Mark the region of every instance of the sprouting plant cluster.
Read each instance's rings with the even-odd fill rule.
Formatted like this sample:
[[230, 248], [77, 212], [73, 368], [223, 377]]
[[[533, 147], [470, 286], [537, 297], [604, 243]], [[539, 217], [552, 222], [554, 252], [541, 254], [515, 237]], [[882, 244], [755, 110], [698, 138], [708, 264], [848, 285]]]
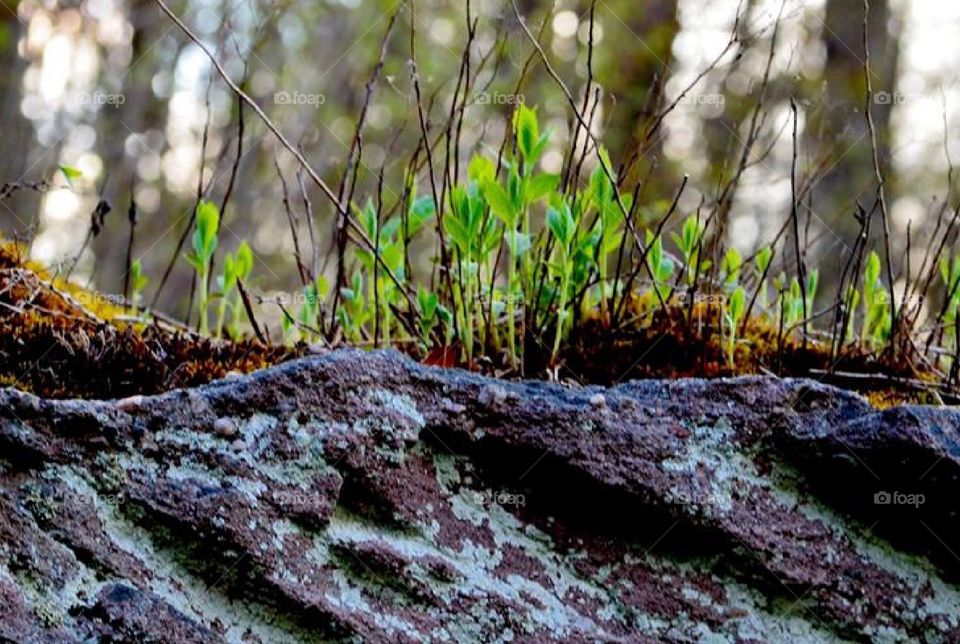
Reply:
[[[247, 279], [253, 269], [254, 259], [252, 249], [245, 240], [240, 243], [235, 254], [227, 252], [224, 257], [222, 273], [217, 278], [217, 291], [210, 293], [210, 286], [212, 262], [219, 243], [220, 214], [217, 206], [207, 201], [201, 201], [196, 208], [196, 225], [192, 239], [192, 250], [184, 256], [196, 272], [199, 295], [199, 333], [209, 335], [209, 307], [212, 300], [217, 299], [216, 322], [212, 332], [218, 337], [226, 333], [235, 338], [240, 336], [241, 305], [238, 282]], [[135, 304], [139, 299], [138, 292], [146, 282], [141, 275], [138, 263], [134, 263], [132, 284]], [[229, 310], [231, 320], [226, 319]]]
[[[561, 176], [538, 171], [538, 163], [550, 139], [550, 132], [541, 132], [536, 110], [521, 104], [513, 114], [513, 150], [500, 158], [475, 154], [462, 180], [452, 184], [439, 208], [432, 194], [420, 195], [413, 180], [408, 182], [404, 209], [387, 216], [371, 201], [351, 207], [373, 247], [354, 246], [349, 254], [349, 279], [337, 289], [323, 275], [305, 287], [299, 314], [284, 321], [288, 339], [323, 340], [324, 329], [337, 328], [353, 343], [417, 345], [421, 353], [439, 349], [455, 352], [459, 364], [471, 365], [481, 358], [522, 372], [528, 351], [547, 356], [550, 365], [559, 363], [569, 336], [585, 320], [598, 320], [609, 332], [651, 322], [659, 310], [688, 309], [687, 320], [707, 307], [716, 318], [714, 333], [729, 368], [736, 368], [738, 347], [749, 347], [747, 317], [778, 330], [780, 341], [800, 338], [818, 311], [819, 270], [812, 268], [801, 277], [782, 269], [773, 273], [776, 251], [768, 244], [746, 258], [735, 248], [726, 249], [717, 265], [705, 256], [707, 225], [696, 212], [687, 216], [673, 233], [664, 231], [671, 209], [654, 228], [635, 230], [638, 207], [634, 195], [621, 192], [617, 171], [602, 148], [587, 182], [580, 187], [563, 189]], [[863, 264], [862, 276], [846, 288], [843, 343], [880, 351], [891, 339], [890, 293], [882, 281], [880, 256], [871, 250]], [[440, 249], [427, 276], [412, 269], [411, 250], [417, 237], [432, 232], [440, 239]], [[943, 266], [943, 281], [951, 288], [948, 322], [960, 303], [960, 258]]]
[[[714, 343], [727, 369], [736, 372], [739, 358], [753, 350], [758, 329], [775, 333], [778, 344], [813, 341], [825, 334], [811, 326], [821, 312], [818, 269], [790, 273], [786, 257], [778, 259], [774, 244], [764, 246], [746, 258], [735, 247], [708, 254], [708, 223], [696, 211], [674, 226], [667, 226], [677, 204], [638, 230], [638, 196], [622, 192], [618, 171], [601, 147], [582, 186], [538, 169], [551, 134], [541, 130], [536, 110], [520, 104], [512, 116], [512, 145], [498, 157], [474, 154], [462, 176], [437, 196], [435, 187], [422, 195], [412, 175], [406, 179], [401, 209], [388, 210], [372, 199], [350, 209], [369, 244], [349, 245], [344, 262], [350, 269], [335, 282], [325, 274], [309, 274], [297, 310], [282, 309], [284, 341], [329, 342], [335, 335], [350, 344], [405, 347], [426, 356], [441, 351], [445, 362], [473, 366], [484, 360], [505, 372], [525, 373], [531, 355], [553, 369], [560, 364], [572, 336], [588, 327], [611, 335], [663, 323], [657, 315], [678, 312], [688, 329], [695, 324], [701, 336]], [[240, 297], [254, 270], [254, 252], [245, 240], [223, 256], [218, 275], [213, 275], [220, 236], [220, 212], [215, 204], [202, 199], [197, 205], [190, 250], [183, 256], [194, 270], [199, 333], [219, 337], [240, 338], [251, 309]], [[893, 304], [878, 252], [870, 251], [858, 261], [858, 276], [843, 287], [831, 343], [879, 354], [893, 341]], [[960, 333], [960, 257], [945, 257], [938, 263], [944, 294], [937, 339], [944, 350], [956, 350]], [[130, 303], [140, 310], [148, 280], [139, 259], [129, 264]], [[439, 252], [427, 263], [417, 256], [420, 237], [433, 237]], [[72, 182], [79, 172], [65, 166], [61, 171]]]

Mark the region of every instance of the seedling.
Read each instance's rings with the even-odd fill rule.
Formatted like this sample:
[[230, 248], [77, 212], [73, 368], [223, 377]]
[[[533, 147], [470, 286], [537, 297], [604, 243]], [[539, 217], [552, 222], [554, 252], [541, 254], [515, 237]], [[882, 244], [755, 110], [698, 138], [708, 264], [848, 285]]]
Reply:
[[569, 206], [565, 201], [548, 208], [547, 219], [547, 225], [556, 239], [555, 254], [555, 259], [550, 268], [553, 273], [559, 277], [559, 302], [557, 308], [556, 332], [552, 352], [552, 357], [555, 362], [559, 350], [564, 328], [564, 323], [568, 313], [566, 309], [569, 288], [574, 266], [570, 256], [570, 247], [576, 232], [576, 224]]
[[150, 280], [143, 274], [141, 260], [137, 259], [131, 263], [130, 269], [131, 304], [135, 310], [139, 308], [142, 297], [142, 293]]
[[217, 335], [223, 335], [228, 307], [232, 315], [232, 320], [227, 330], [232, 337], [237, 337], [239, 330], [240, 295], [237, 285], [238, 280], [246, 280], [252, 270], [254, 258], [252, 250], [247, 242], [243, 241], [239, 246], [235, 256], [229, 253], [226, 254], [224, 259], [223, 274], [217, 279], [220, 290], [220, 299], [217, 318]]
[[211, 259], [216, 251], [218, 244], [219, 210], [213, 203], [202, 201], [197, 205], [196, 216], [196, 227], [192, 240], [192, 251], [185, 256], [187, 260], [195, 269], [199, 282], [199, 305], [200, 313], [199, 332], [204, 335], [208, 334], [208, 326], [207, 311], [209, 303], [208, 283]]
[[754, 261], [758, 283], [758, 297], [761, 310], [768, 309], [766, 276], [773, 256], [773, 251], [769, 246], [765, 246], [758, 251]]
[[737, 287], [730, 296], [726, 304], [723, 318], [726, 331], [726, 348], [728, 367], [735, 368], [735, 358], [736, 338], [737, 330], [745, 312], [745, 290], [741, 287]]
[[710, 260], [701, 260], [699, 256], [701, 244], [705, 230], [705, 225], [695, 215], [691, 215], [685, 220], [680, 234], [674, 233], [673, 239], [683, 258], [687, 283], [691, 286], [695, 283], [698, 272], [704, 272], [710, 269], [711, 264]]
[[880, 280], [881, 265], [879, 256], [876, 252], [871, 251], [865, 263], [863, 281], [863, 320], [861, 332], [861, 339], [874, 349], [883, 344], [889, 338], [890, 330], [890, 302], [889, 293], [883, 286]]

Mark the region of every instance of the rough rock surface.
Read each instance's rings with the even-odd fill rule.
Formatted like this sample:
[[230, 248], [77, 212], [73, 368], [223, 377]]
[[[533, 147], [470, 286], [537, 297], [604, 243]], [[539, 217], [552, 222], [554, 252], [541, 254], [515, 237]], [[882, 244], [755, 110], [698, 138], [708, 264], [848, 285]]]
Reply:
[[298, 361], [195, 389], [117, 401], [46, 401], [11, 390], [0, 391], [0, 638], [19, 642], [106, 641], [703, 641], [960, 641], [960, 546], [957, 511], [960, 488], [960, 411], [911, 407], [876, 413], [858, 396], [807, 381], [754, 378], [631, 383], [607, 389], [499, 382], [466, 373], [422, 367], [392, 352], [366, 354], [348, 351]]

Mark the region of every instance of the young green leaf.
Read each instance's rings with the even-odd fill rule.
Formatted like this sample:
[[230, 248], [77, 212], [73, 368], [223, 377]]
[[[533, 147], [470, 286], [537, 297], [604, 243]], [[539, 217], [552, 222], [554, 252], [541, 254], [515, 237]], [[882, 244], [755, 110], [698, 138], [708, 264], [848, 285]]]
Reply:
[[551, 231], [564, 248], [568, 246], [573, 237], [575, 230], [575, 223], [568, 205], [564, 202], [559, 209], [553, 207], [549, 207], [547, 213], [547, 224]]
[[58, 166], [60, 171], [69, 184], [72, 186], [73, 180], [82, 177], [82, 172], [78, 169], [72, 166], [71, 166], [61, 164]]

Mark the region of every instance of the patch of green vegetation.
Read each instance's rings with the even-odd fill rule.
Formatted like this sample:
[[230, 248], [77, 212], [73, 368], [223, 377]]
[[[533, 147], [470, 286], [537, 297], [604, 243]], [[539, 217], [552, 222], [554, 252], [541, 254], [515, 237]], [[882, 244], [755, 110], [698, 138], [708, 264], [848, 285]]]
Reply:
[[[513, 113], [510, 142], [496, 158], [478, 153], [469, 160], [464, 177], [451, 176], [445, 189], [421, 196], [413, 173], [408, 173], [399, 207], [388, 207], [370, 198], [349, 208], [365, 243], [348, 243], [336, 285], [326, 275], [305, 271], [300, 310], [283, 310], [283, 344], [312, 343], [398, 346], [433, 363], [479, 368], [510, 375], [561, 373], [596, 382], [597, 367], [608, 361], [608, 370], [627, 357], [633, 376], [725, 375], [768, 371], [799, 376], [841, 365], [861, 374], [871, 370], [927, 382], [937, 381], [937, 368], [920, 369], [897, 359], [898, 334], [889, 284], [883, 284], [880, 256], [872, 250], [856, 260], [863, 273], [842, 286], [832, 325], [823, 325], [818, 300], [820, 276], [816, 269], [788, 272], [787, 257], [779, 257], [775, 242], [747, 257], [716, 242], [699, 210], [684, 217], [674, 231], [667, 226], [677, 203], [659, 217], [623, 190], [619, 172], [604, 149], [598, 147], [588, 179], [581, 184], [538, 169], [552, 133], [541, 129], [536, 109], [520, 104]], [[185, 255], [196, 276], [200, 336], [242, 338], [242, 318], [251, 314], [243, 288], [254, 270], [254, 253], [246, 240], [224, 257], [214, 292], [209, 287], [220, 235], [220, 213], [214, 203], [199, 201], [191, 252]], [[946, 298], [941, 318], [945, 346], [956, 346], [960, 286], [960, 257], [939, 262]], [[416, 239], [434, 233], [438, 249], [428, 276], [411, 261]], [[136, 309], [149, 280], [137, 260], [130, 265], [132, 304]], [[638, 354], [647, 364], [633, 374]], [[72, 168], [60, 168], [69, 181]], [[782, 266], [770, 276], [775, 260]]]

